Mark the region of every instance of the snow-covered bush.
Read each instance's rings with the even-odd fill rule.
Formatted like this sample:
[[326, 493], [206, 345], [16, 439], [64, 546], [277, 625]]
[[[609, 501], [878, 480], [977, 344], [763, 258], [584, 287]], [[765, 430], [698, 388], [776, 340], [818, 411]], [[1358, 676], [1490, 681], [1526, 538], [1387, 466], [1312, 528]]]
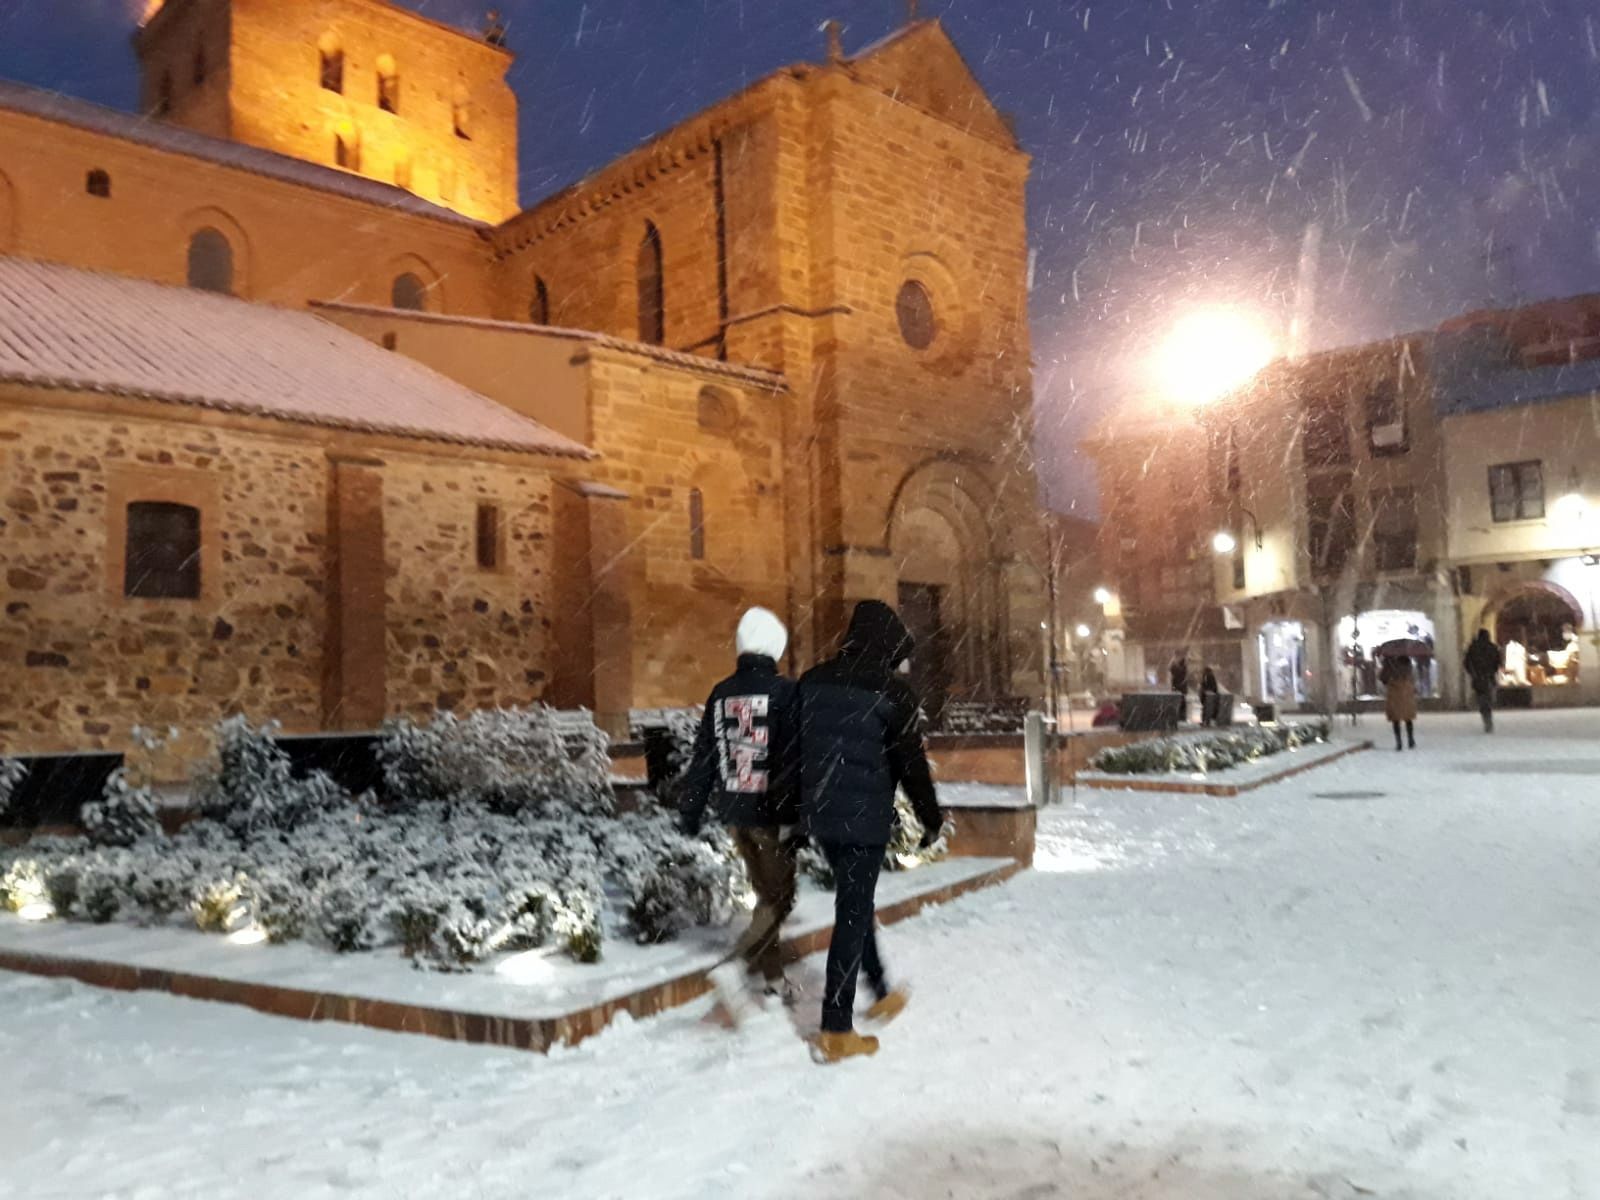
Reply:
[[25, 765], [21, 760], [12, 758], [0, 758], [0, 817], [4, 816], [17, 787], [25, 776], [27, 770]]
[[0, 872], [0, 907], [12, 912], [18, 912], [32, 905], [47, 902], [47, 893], [45, 879], [45, 869], [37, 857], [23, 857], [19, 855]]
[[[884, 856], [883, 869], [889, 871], [909, 870], [948, 857], [948, 823], [941, 831], [940, 838], [924, 849], [920, 844], [924, 828], [905, 792], [897, 791], [895, 799], [896, 818]], [[836, 883], [833, 872], [820, 848], [812, 842], [801, 848], [797, 857], [798, 869], [821, 887], [832, 891]]]
[[529, 812], [544, 815], [557, 811], [606, 814], [613, 810], [607, 737], [590, 721], [561, 722], [554, 710], [541, 706], [535, 708], [480, 710], [464, 718], [442, 712], [426, 727], [401, 719], [386, 723], [379, 749], [387, 792], [399, 804], [442, 803], [501, 813]]
[[155, 798], [149, 787], [132, 785], [126, 767], [119, 767], [106, 782], [102, 798], [82, 806], [81, 822], [90, 840], [100, 845], [113, 846], [129, 846], [144, 838], [159, 835], [162, 831]]
[[1202, 774], [1233, 767], [1308, 744], [1325, 742], [1331, 733], [1326, 719], [1275, 726], [1250, 726], [1207, 734], [1153, 739], [1101, 750], [1088, 761], [1089, 770], [1111, 774], [1194, 773]]
[[279, 727], [275, 721], [255, 728], [243, 715], [224, 720], [217, 728], [218, 761], [215, 769], [197, 780], [196, 796], [199, 808], [206, 817], [223, 825], [243, 839], [270, 829], [293, 829], [342, 800], [345, 794], [326, 774], [316, 770], [303, 779], [294, 777], [289, 756], [273, 741]]

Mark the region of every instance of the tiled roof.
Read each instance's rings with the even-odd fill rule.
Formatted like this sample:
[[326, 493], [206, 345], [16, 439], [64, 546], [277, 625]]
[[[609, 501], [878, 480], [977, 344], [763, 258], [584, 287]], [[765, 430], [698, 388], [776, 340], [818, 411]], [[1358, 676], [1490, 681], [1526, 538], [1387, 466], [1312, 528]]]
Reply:
[[399, 188], [378, 181], [227, 140], [215, 138], [164, 122], [104, 107], [64, 95], [0, 79], [0, 110], [20, 113], [290, 183], [329, 192], [410, 215], [487, 229], [481, 222], [433, 204]]
[[307, 312], [270, 307], [209, 293], [0, 255], [0, 381], [152, 399], [314, 425], [500, 449], [593, 458], [589, 449], [398, 353], [388, 351]]

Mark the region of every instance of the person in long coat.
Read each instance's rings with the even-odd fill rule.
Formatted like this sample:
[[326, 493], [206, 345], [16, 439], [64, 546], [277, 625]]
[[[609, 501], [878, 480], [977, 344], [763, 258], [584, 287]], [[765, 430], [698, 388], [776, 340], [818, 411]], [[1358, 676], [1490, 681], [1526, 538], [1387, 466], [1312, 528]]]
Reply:
[[1416, 748], [1414, 726], [1418, 712], [1415, 668], [1410, 658], [1405, 656], [1386, 657], [1379, 674], [1379, 680], [1385, 687], [1385, 715], [1393, 727], [1396, 751], [1402, 750], [1402, 726], [1404, 727], [1405, 745], [1412, 749]]
[[1463, 666], [1470, 680], [1486, 733], [1493, 733], [1493, 713], [1498, 675], [1503, 665], [1503, 659], [1500, 649], [1486, 629], [1480, 629], [1464, 655]]

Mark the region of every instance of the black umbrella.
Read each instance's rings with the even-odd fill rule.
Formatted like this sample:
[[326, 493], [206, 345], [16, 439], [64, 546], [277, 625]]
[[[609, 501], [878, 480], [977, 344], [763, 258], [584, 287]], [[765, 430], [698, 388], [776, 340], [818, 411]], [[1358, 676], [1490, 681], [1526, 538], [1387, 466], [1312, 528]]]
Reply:
[[1374, 650], [1375, 656], [1385, 657], [1432, 658], [1433, 647], [1422, 641], [1410, 638], [1391, 639]]

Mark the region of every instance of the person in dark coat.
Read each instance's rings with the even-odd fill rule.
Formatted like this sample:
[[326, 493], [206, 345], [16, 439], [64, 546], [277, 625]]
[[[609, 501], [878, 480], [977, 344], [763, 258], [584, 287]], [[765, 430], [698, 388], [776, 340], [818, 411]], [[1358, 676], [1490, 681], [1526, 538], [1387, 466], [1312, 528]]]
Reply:
[[779, 930], [795, 904], [795, 860], [781, 830], [799, 821], [799, 732], [796, 684], [777, 670], [789, 638], [782, 622], [770, 611], [757, 607], [745, 612], [736, 633], [737, 670], [714, 687], [708, 698], [680, 795], [680, 824], [686, 833], [698, 833], [708, 806], [714, 802], [717, 818], [729, 827], [758, 899], [751, 923], [736, 948], [751, 972], [762, 975], [769, 993], [779, 992], [783, 980]]
[[1178, 654], [1171, 662], [1169, 668], [1169, 674], [1172, 692], [1187, 696], [1188, 677], [1187, 648]]
[[1411, 659], [1406, 656], [1385, 657], [1378, 679], [1385, 687], [1385, 713], [1393, 728], [1396, 751], [1402, 751], [1402, 725], [1410, 748], [1416, 749], [1414, 726], [1418, 710], [1415, 670]]
[[898, 671], [914, 651], [913, 639], [891, 606], [870, 599], [857, 605], [838, 655], [805, 673], [799, 685], [802, 738], [802, 811], [805, 830], [825, 856], [835, 877], [835, 924], [828, 955], [822, 1021], [815, 1047], [820, 1061], [830, 1062], [878, 1050], [878, 1039], [854, 1032], [854, 1003], [858, 972], [863, 971], [876, 998], [867, 1017], [884, 1024], [904, 1008], [908, 994], [889, 986], [875, 937], [875, 887], [895, 821], [895, 789], [903, 788], [923, 829], [923, 845], [933, 844], [943, 823], [922, 740], [918, 699]]
[[1202, 726], [1210, 726], [1216, 723], [1219, 718], [1220, 700], [1220, 686], [1214, 671], [1209, 665], [1203, 668], [1200, 686], [1200, 696], [1202, 720]]
[[1493, 713], [1498, 675], [1503, 665], [1503, 656], [1499, 646], [1494, 642], [1487, 629], [1480, 629], [1464, 654], [1463, 667], [1469, 678], [1486, 733], [1493, 733]]

